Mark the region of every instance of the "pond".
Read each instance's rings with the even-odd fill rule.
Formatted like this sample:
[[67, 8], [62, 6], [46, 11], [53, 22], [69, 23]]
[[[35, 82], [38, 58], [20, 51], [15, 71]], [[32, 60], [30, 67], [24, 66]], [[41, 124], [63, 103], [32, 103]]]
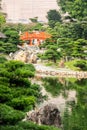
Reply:
[[63, 124], [64, 128], [64, 130], [87, 130], [87, 79], [80, 79], [80, 80], [73, 78], [54, 78], [46, 77], [48, 78], [43, 78], [42, 81], [43, 81], [43, 85], [46, 91], [48, 96], [48, 100], [47, 102], [55, 103], [63, 114], [62, 119]]

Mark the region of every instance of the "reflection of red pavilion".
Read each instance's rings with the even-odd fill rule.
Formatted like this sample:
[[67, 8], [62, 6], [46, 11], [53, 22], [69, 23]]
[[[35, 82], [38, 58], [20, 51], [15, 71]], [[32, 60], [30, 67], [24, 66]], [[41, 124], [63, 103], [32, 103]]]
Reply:
[[51, 37], [51, 35], [45, 32], [35, 32], [31, 33], [25, 32], [20, 36], [20, 39], [28, 42], [28, 44], [32, 46], [33, 45], [40, 45], [45, 39], [46, 41], [46, 39]]

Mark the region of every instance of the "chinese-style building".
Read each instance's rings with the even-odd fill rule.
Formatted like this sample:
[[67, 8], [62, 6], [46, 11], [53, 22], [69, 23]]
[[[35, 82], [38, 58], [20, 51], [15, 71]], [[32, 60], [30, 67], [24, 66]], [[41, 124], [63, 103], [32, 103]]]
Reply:
[[31, 33], [27, 32], [24, 32], [21, 36], [20, 34], [20, 39], [27, 42], [28, 45], [33, 46], [37, 45], [38, 46], [44, 41], [48, 38], [52, 37], [51, 36], [51, 35], [45, 32], [40, 32], [36, 31]]

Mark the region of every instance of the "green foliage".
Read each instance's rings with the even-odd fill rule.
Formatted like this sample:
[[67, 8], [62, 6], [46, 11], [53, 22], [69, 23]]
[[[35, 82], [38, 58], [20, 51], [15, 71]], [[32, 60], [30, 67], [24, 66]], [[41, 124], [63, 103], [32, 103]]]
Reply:
[[75, 66], [80, 68], [82, 70], [87, 71], [87, 61], [83, 60], [78, 60], [75, 64]]
[[77, 19], [81, 20], [85, 17], [87, 16], [87, 1], [85, 0], [86, 1], [82, 0], [65, 0], [67, 1], [63, 0], [60, 0], [59, 2], [61, 6], [63, 11], [65, 12], [69, 12], [71, 15], [73, 17]]
[[17, 50], [17, 46], [15, 44], [3, 42], [4, 41], [0, 41], [0, 52], [3, 53], [8, 54], [12, 52], [15, 52]]
[[75, 40], [80, 39], [87, 39], [87, 22], [83, 22], [79, 21], [81, 22], [69, 23], [68, 24], [66, 23], [62, 24], [58, 23], [55, 24], [54, 30], [56, 33], [58, 35], [62, 38], [70, 38]]
[[[56, 54], [59, 53], [59, 55], [63, 57], [66, 61], [66, 59], [70, 60], [74, 58], [78, 58], [85, 59], [87, 54], [86, 55], [87, 45], [87, 40], [84, 39], [87, 39], [86, 33], [87, 27], [87, 23], [83, 22], [76, 22], [78, 23], [74, 23], [64, 24], [56, 23], [54, 29], [52, 29], [48, 28], [48, 31], [52, 34], [52, 38], [51, 39], [47, 39], [43, 45], [40, 46], [43, 47], [46, 49], [46, 55], [41, 56], [42, 59], [51, 59], [51, 58], [53, 55], [54, 54], [54, 57], [57, 57], [56, 59], [58, 58]], [[55, 52], [56, 53], [54, 53], [54, 49], [50, 49], [51, 46], [55, 46], [57, 48]], [[58, 49], [58, 53], [57, 51]]]
[[50, 26], [50, 27], [54, 27], [56, 22], [61, 22], [61, 16], [59, 12], [55, 10], [49, 10], [51, 11], [47, 12], [47, 16], [48, 22]]
[[43, 45], [42, 44], [41, 49], [43, 46], [46, 50], [44, 54], [39, 56], [41, 57], [39, 58], [51, 60], [55, 63], [56, 63], [56, 61], [60, 59], [61, 55], [59, 51], [58, 52], [57, 39], [55, 35], [55, 39], [53, 34], [53, 37], [51, 39], [47, 39]]
[[55, 10], [51, 10], [46, 14], [48, 14], [47, 17], [50, 22], [52, 20], [56, 22], [61, 21], [61, 17], [59, 13], [60, 12], [58, 12]]
[[2, 29], [2, 25], [6, 22], [5, 17], [5, 15], [0, 12], [0, 32]]
[[72, 34], [71, 35], [70, 34], [71, 38], [76, 39], [82, 39], [80, 38], [85, 39], [87, 39], [87, 23], [85, 22], [79, 22], [72, 24], [69, 26], [69, 31], [71, 32], [68, 32]]
[[[1, 88], [0, 91], [0, 95], [1, 99], [0, 97], [1, 102], [9, 104], [9, 105], [14, 107], [16, 109], [22, 110], [26, 109], [29, 106], [34, 106], [34, 105], [36, 101], [38, 97], [39, 99], [38, 95], [40, 96], [39, 90], [40, 92], [40, 90], [38, 85], [31, 85], [31, 83], [28, 78], [29, 77], [30, 77], [34, 76], [35, 68], [34, 69], [33, 65], [25, 64], [19, 61], [9, 61], [7, 62], [6, 62], [0, 66], [1, 67], [0, 70], [0, 85], [1, 83], [0, 88]], [[24, 91], [21, 90], [23, 89]]]
[[0, 24], [1, 24], [5, 23], [5, 17], [0, 11]]
[[39, 130], [59, 130], [59, 128], [54, 128], [56, 127], [42, 125], [40, 126], [37, 125], [32, 123], [33, 122], [25, 122], [27, 123], [23, 122], [19, 122], [19, 126], [22, 126], [22, 128], [26, 129]]
[[87, 47], [87, 40], [82, 39], [78, 39], [78, 40], [73, 42], [72, 44], [73, 44], [72, 52], [72, 56], [77, 57], [83, 59], [85, 59], [87, 56], [87, 51], [86, 53]]
[[70, 126], [69, 122], [70, 118], [68, 117], [70, 116], [69, 113], [70, 115], [68, 108], [69, 107], [66, 107], [64, 112], [63, 119], [63, 126], [64, 130], [69, 130], [70, 127], [69, 124]]
[[[35, 105], [35, 103], [36, 101], [34, 96], [28, 96], [30, 97], [23, 96], [21, 96], [17, 98], [13, 98], [10, 103], [10, 104], [14, 109], [23, 110], [27, 109], [27, 110], [31, 110], [31, 107], [32, 109]], [[30, 106], [30, 107], [29, 108], [29, 106]], [[27, 108], [28, 106], [28, 109]]]
[[72, 92], [72, 90], [76, 91], [76, 103], [75, 100], [71, 101], [72, 102], [67, 102], [67, 106], [66, 106], [64, 114], [62, 119], [63, 125], [63, 129], [66, 130], [86, 130], [87, 128], [86, 121], [87, 123], [87, 113], [86, 115], [87, 107], [87, 80], [85, 79], [79, 79], [81, 80], [73, 79], [69, 79], [59, 78], [59, 81], [58, 78], [45, 78], [44, 80], [43, 78], [44, 84], [44, 88], [45, 86], [46, 90], [52, 94], [52, 96], [56, 96], [62, 94], [66, 99], [68, 95], [68, 92]]
[[49, 22], [49, 26], [52, 28], [54, 28], [56, 23], [54, 20], [50, 20]]
[[31, 29], [31, 31], [35, 30], [39, 30], [40, 31], [44, 30], [43, 24], [39, 23], [35, 23], [35, 25], [31, 26], [32, 27], [28, 30], [30, 31]]
[[[15, 24], [4, 24], [5, 22], [3, 18], [0, 17], [2, 21], [0, 22], [2, 31], [6, 34], [7, 38], [8, 39], [2, 40], [0, 42], [0, 52], [3, 53], [9, 54], [11, 52], [15, 52], [17, 48], [16, 48], [15, 44], [16, 45], [20, 42], [18, 33], [21, 29], [22, 33], [24, 31], [31, 31], [35, 29], [38, 30], [44, 30], [44, 29], [49, 32], [52, 36], [51, 38], [46, 40], [44, 44], [40, 45], [46, 49], [45, 54], [41, 55], [41, 58], [47, 59], [56, 62], [56, 60], [59, 60], [61, 56], [64, 58], [68, 57], [68, 60], [77, 59], [77, 58], [81, 59], [74, 65], [78, 67], [79, 67], [83, 70], [87, 70], [87, 62], [82, 60], [87, 58], [87, 56], [86, 52], [87, 48], [87, 21], [86, 17], [87, 13], [87, 2], [82, 0], [60, 0], [60, 2], [62, 6], [62, 8], [65, 12], [68, 11], [72, 17], [82, 21], [67, 23], [69, 24], [63, 23], [65, 24], [61, 23], [61, 17], [59, 13], [55, 10], [50, 10], [47, 15], [47, 16], [49, 23], [48, 23], [50, 27], [44, 28], [42, 24], [37, 23], [33, 23], [29, 25]], [[11, 61], [5, 62], [6, 60], [5, 58], [0, 56], [0, 101], [4, 104], [0, 104], [0, 115], [1, 113], [0, 123], [2, 123], [1, 130], [24, 130], [28, 129], [37, 130], [56, 130], [59, 128], [56, 128], [48, 126], [39, 126], [30, 122], [22, 122], [18, 123], [18, 121], [21, 121], [24, 117], [24, 113], [16, 110], [27, 111], [28, 111], [34, 108], [36, 103], [42, 101], [42, 96], [40, 92], [40, 88], [39, 85], [33, 84], [32, 85], [28, 78], [34, 77], [35, 69], [32, 65], [16, 61]], [[63, 129], [66, 130], [87, 130], [87, 123], [86, 125], [87, 119], [87, 81], [82, 79], [83, 80], [76, 81], [78, 80], [64, 80], [64, 78], [56, 79], [48, 78], [43, 81], [46, 90], [52, 94], [52, 96], [56, 96], [60, 94], [61, 92], [64, 97], [65, 97], [69, 96], [67, 95], [68, 91], [73, 89], [76, 90], [77, 104], [72, 105], [73, 103], [74, 102], [69, 103], [71, 109], [71, 113], [69, 113], [68, 109], [65, 109], [65, 111], [63, 121]], [[71, 61], [72, 65], [73, 61]]]
[[46, 29], [44, 28], [42, 23], [37, 23], [39, 22], [35, 23], [23, 24], [20, 23], [16, 24], [11, 23], [7, 24], [7, 22], [2, 28], [3, 32], [6, 32], [8, 30], [15, 30], [17, 32], [21, 32], [19, 31], [23, 32], [27, 31], [30, 32], [36, 29], [38, 30], [42, 30]]
[[41, 125], [41, 126], [33, 123], [31, 122], [19, 122], [17, 125], [13, 126], [8, 126], [10, 125], [6, 126], [1, 126], [1, 130], [28, 130], [26, 129], [31, 130], [59, 130], [61, 129], [50, 126]]
[[[25, 64], [19, 61], [9, 61], [7, 62], [3, 65], [1, 72], [0, 70], [0, 72], [1, 76], [6, 77], [10, 80], [9, 81], [10, 86], [17, 86], [15, 87], [20, 86], [30, 86], [30, 83], [27, 78], [29, 77], [33, 77], [34, 75], [34, 67], [31, 65], [30, 64], [30, 68], [28, 67], [29, 65], [23, 65]], [[32, 69], [30, 69], [31, 67], [32, 66]], [[25, 67], [27, 66], [27, 68]]]
[[86, 115], [87, 107], [87, 101], [86, 103], [87, 97], [87, 91], [86, 93], [87, 87], [87, 81], [86, 79], [82, 79], [80, 80], [76, 80], [73, 85], [73, 88], [76, 90], [77, 94], [77, 103], [69, 106], [70, 107], [72, 111], [69, 113], [69, 112], [65, 110], [64, 119], [65, 117], [64, 122], [64, 124], [65, 130], [74, 130], [72, 129], [79, 130], [86, 130], [87, 128], [86, 121], [87, 123], [87, 113]]
[[2, 103], [10, 101], [13, 97], [12, 93], [10, 88], [6, 86], [1, 84], [0, 87], [0, 102]]
[[[35, 70], [33, 66], [32, 65], [31, 64], [29, 68], [29, 65], [23, 65], [25, 64], [19, 61], [9, 61], [5, 63], [2, 69], [1, 74], [4, 78], [4, 75], [6, 78], [6, 75], [8, 79], [9, 77], [9, 82], [10, 84], [14, 84], [15, 82], [16, 86], [20, 84], [22, 82], [22, 83], [25, 82], [26, 82], [26, 79], [25, 78], [29, 77], [33, 77], [34, 75]], [[31, 65], [32, 67], [32, 68], [31, 70]], [[23, 80], [23, 82], [22, 81]]]
[[51, 49], [49, 49], [45, 52], [44, 57], [45, 55], [46, 59], [51, 60], [55, 63], [56, 63], [56, 60], [60, 59], [60, 54], [57, 50], [53, 49], [55, 50]]
[[57, 41], [58, 48], [60, 49], [60, 53], [61, 52], [63, 57], [69, 56], [70, 57], [72, 53], [71, 54], [72, 50], [72, 46], [73, 48], [71, 41], [73, 39], [65, 38], [59, 38]]
[[71, 57], [78, 58], [85, 59], [87, 54], [86, 55], [87, 45], [87, 40], [81, 39], [80, 39], [73, 41], [72, 39], [68, 38], [59, 38], [57, 41], [58, 46], [60, 49], [62, 53], [63, 57], [66, 56], [70, 58], [70, 57], [73, 58]]
[[17, 45], [19, 42], [19, 35], [17, 31], [13, 29], [10, 29], [10, 28], [4, 31], [4, 32], [7, 37], [6, 42], [12, 43]]
[[0, 55], [0, 63], [5, 63], [3, 62], [7, 61], [6, 57], [2, 55]]
[[[0, 102], [4, 104], [0, 104], [0, 122], [2, 125], [1, 129], [14, 129], [18, 130], [23, 129], [25, 128], [17, 123], [23, 119], [25, 114], [21, 111], [26, 111], [24, 112], [31, 110], [35, 108], [35, 104], [41, 101], [42, 96], [40, 92], [40, 88], [39, 85], [35, 84], [31, 84], [31, 83], [28, 78], [34, 76], [35, 69], [33, 65], [29, 64], [25, 64], [19, 61], [9, 61], [5, 62], [4, 61], [1, 65], [0, 63]], [[35, 127], [37, 127], [38, 128], [40, 126], [35, 125]], [[31, 127], [32, 128], [33, 128], [32, 124]], [[13, 125], [15, 126], [10, 126]], [[26, 128], [28, 127], [27, 125]], [[23, 69], [23, 73], [22, 71]], [[33, 76], [32, 74], [33, 72]]]
[[70, 60], [65, 62], [65, 66], [70, 69], [73, 70], [79, 70], [79, 68], [75, 66], [75, 65], [78, 60], [79, 59], [73, 59], [75, 60]]
[[33, 65], [31, 64], [25, 64], [25, 67], [24, 65], [25, 70], [28, 70], [29, 72], [29, 68], [32, 72], [35, 72], [35, 69]]
[[49, 78], [44, 78], [43, 81], [45, 89], [53, 95], [51, 96], [56, 96], [60, 94], [62, 89], [62, 84], [56, 79], [58, 78], [54, 78], [48, 77]]
[[24, 117], [24, 113], [20, 111], [15, 110], [12, 108], [4, 104], [0, 104], [0, 123], [2, 124], [6, 124], [4, 125], [9, 124], [14, 124], [23, 119]]
[[38, 17], [33, 17], [35, 18], [30, 18], [31, 22], [36, 23], [38, 22]]

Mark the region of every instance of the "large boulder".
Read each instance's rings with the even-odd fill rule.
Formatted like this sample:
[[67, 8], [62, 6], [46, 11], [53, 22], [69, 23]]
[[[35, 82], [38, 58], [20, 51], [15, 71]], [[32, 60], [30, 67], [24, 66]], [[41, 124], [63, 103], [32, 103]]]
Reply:
[[30, 120], [40, 125], [40, 124], [49, 125], [53, 125], [57, 127], [60, 127], [61, 125], [61, 120], [60, 113], [56, 105], [52, 104], [48, 104], [40, 108], [27, 113], [26, 118], [25, 116], [25, 120]]
[[32, 49], [28, 50], [28, 49], [23, 50], [21, 49], [12, 55], [11, 54], [9, 55], [11, 58], [12, 59], [21, 61], [27, 63], [36, 63], [37, 61], [37, 52], [30, 50]]

